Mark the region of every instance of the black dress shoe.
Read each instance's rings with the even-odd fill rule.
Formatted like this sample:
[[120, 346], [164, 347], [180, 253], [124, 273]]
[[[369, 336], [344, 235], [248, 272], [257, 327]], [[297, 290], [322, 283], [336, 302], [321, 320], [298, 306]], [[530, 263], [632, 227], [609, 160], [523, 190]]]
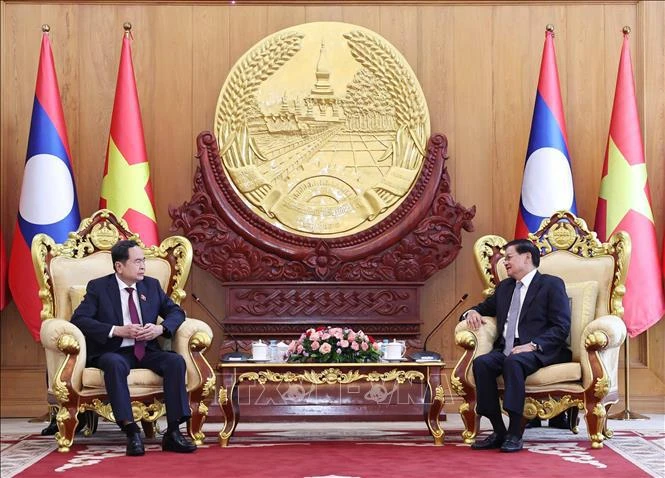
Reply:
[[496, 449], [501, 448], [504, 441], [504, 436], [500, 435], [494, 432], [482, 440], [474, 442], [471, 446], [472, 449], [480, 450], [491, 449]]
[[197, 446], [189, 440], [183, 436], [178, 430], [170, 432], [166, 432], [163, 437], [162, 442], [162, 451], [170, 451], [180, 453], [190, 453], [196, 450]]
[[523, 446], [523, 438], [512, 435], [507, 435], [500, 449], [501, 452], [516, 452], [522, 450]]
[[570, 427], [568, 421], [568, 417], [566, 412], [562, 412], [562, 413], [549, 419], [548, 425], [550, 428], [563, 429], [569, 429]]
[[141, 436], [140, 432], [136, 432], [128, 434], [127, 441], [126, 456], [141, 456], [145, 454], [144, 445]]

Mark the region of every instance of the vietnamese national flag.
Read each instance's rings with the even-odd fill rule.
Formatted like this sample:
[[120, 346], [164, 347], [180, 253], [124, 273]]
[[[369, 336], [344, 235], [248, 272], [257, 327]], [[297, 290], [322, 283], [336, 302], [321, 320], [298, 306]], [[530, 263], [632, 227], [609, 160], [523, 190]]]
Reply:
[[140, 108], [133, 67], [129, 31], [127, 31], [123, 39], [108, 145], [100, 198], [100, 207], [109, 209], [127, 222], [130, 230], [138, 234], [145, 245], [151, 246], [159, 243], [149, 166], [145, 144]]
[[665, 301], [656, 234], [651, 206], [650, 194], [636, 100], [628, 34], [625, 32], [618, 72], [617, 81], [595, 221], [595, 229], [600, 240], [605, 241], [616, 231], [627, 231], [631, 236], [632, 252], [626, 280], [626, 292], [623, 300], [624, 320], [630, 337], [635, 337], [661, 319], [665, 310]]
[[69, 233], [78, 229], [80, 217], [71, 161], [71, 156], [49, 37], [45, 30], [42, 38], [34, 101], [17, 220], [14, 230], [9, 266], [9, 284], [13, 299], [34, 340], [39, 341], [41, 322], [40, 313], [42, 308], [30, 250], [33, 237], [39, 233], [46, 233], [57, 243], [64, 243]]
[[539, 81], [536, 95], [531, 129], [526, 156], [520, 202], [515, 231], [515, 238], [526, 238], [528, 234], [537, 231], [542, 221], [561, 209], [577, 214], [570, 158], [569, 154], [566, 127], [561, 97], [553, 38], [553, 29], [548, 25], [542, 56]]
[[9, 295], [7, 287], [7, 264], [4, 241], [4, 237], [0, 230], [0, 310], [3, 310], [9, 301]]

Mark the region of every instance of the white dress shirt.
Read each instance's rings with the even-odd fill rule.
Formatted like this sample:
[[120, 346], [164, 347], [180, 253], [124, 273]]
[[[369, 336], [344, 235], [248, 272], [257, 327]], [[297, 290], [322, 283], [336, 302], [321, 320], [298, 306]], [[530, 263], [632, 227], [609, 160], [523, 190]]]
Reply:
[[[521, 310], [529, 287], [538, 269], [535, 269], [525, 275], [519, 282], [523, 283], [520, 292], [520, 310], [518, 316], [521, 315]], [[519, 326], [519, 318], [515, 323], [515, 339], [519, 338], [519, 334], [518, 330]], [[504, 340], [506, 337], [506, 332], [508, 320], [507, 319], [503, 329], [503, 334]]]

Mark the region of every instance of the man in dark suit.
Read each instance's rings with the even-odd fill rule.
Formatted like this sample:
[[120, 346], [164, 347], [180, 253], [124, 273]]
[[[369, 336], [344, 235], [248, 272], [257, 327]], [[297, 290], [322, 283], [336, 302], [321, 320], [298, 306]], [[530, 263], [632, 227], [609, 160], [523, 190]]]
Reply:
[[[498, 337], [489, 353], [475, 358], [473, 362], [473, 371], [476, 384], [477, 404], [475, 412], [490, 419], [494, 433], [472, 445], [472, 449], [492, 449], [499, 448], [504, 452], [521, 451], [523, 444], [521, 423], [525, 399], [525, 385], [526, 377], [541, 368], [556, 363], [570, 361], [571, 353], [566, 344], [571, 322], [571, 312], [563, 281], [558, 277], [539, 273], [540, 254], [534, 244], [524, 239], [510, 241], [505, 247], [505, 266], [509, 277], [498, 284], [493, 295], [464, 314], [461, 319], [466, 319], [471, 330], [478, 330], [484, 323], [483, 316], [497, 317]], [[503, 406], [509, 417], [509, 426], [507, 431], [502, 419], [497, 382], [498, 375], [503, 375], [505, 387]]]
[[[115, 273], [93, 280], [88, 283], [85, 297], [72, 316], [71, 322], [81, 329], [86, 338], [88, 365], [103, 370], [106, 388], [116, 421], [128, 437], [126, 454], [130, 456], [144, 455], [144, 446], [138, 425], [134, 422], [127, 379], [131, 369], [138, 368], [150, 369], [164, 378], [164, 393], [168, 427], [162, 441], [162, 450], [184, 453], [193, 452], [197, 447], [180, 433], [179, 425], [191, 417], [185, 382], [186, 367], [183, 357], [173, 352], [162, 351], [156, 339], [160, 336], [171, 337], [186, 318], [183, 310], [166, 295], [156, 279], [145, 276], [145, 259], [143, 251], [134, 240], [122, 240], [114, 245], [111, 252]], [[164, 319], [160, 325], [156, 323], [158, 315]]]

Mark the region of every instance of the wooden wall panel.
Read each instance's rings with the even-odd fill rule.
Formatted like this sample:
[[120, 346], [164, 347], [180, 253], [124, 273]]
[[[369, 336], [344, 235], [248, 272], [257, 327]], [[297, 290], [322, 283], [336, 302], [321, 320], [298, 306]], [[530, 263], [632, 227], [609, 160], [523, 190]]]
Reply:
[[[621, 28], [628, 23], [633, 29], [631, 45], [656, 226], [660, 240], [665, 226], [665, 45], [661, 39], [665, 13], [664, 2], [608, 2], [506, 2], [465, 4], [447, 1], [403, 4], [373, 2], [307, 3], [234, 5], [188, 2], [69, 2], [1, 2], [2, 22], [1, 163], [0, 219], [5, 241], [9, 248], [19, 199], [39, 50], [41, 23], [49, 23], [72, 154], [81, 211], [85, 217], [97, 208], [120, 53], [123, 21], [131, 21], [134, 27], [133, 53], [161, 237], [171, 234], [168, 208], [190, 198], [195, 168], [195, 135], [212, 127], [218, 94], [231, 66], [258, 40], [288, 26], [311, 21], [344, 21], [373, 29], [400, 49], [419, 78], [430, 109], [432, 132], [444, 132], [449, 138], [449, 170], [456, 199], [466, 206], [476, 205], [475, 232], [464, 235], [464, 248], [454, 264], [434, 276], [422, 289], [423, 333], [427, 333], [465, 291], [471, 294], [467, 306], [481, 299], [481, 285], [471, 253], [475, 238], [491, 232], [508, 237], [513, 234], [546, 24], [556, 25], [555, 44], [575, 182], [578, 212], [593, 225], [622, 37]], [[39, 371], [44, 362], [42, 347], [31, 340], [13, 304], [8, 305], [0, 319], [2, 389], [24, 377], [26, 389], [2, 402], [2, 415], [19, 414], [21, 400], [38, 406], [44, 391]], [[664, 321], [632, 342], [633, 392], [652, 408], [665, 389]], [[194, 266], [188, 286], [220, 317], [224, 308], [220, 285], [207, 273]], [[457, 313], [429, 342], [452, 366], [459, 353], [452, 342]], [[209, 358], [213, 361], [222, 336], [220, 328], [189, 298], [183, 303], [189, 314], [210, 322], [216, 335]]]

